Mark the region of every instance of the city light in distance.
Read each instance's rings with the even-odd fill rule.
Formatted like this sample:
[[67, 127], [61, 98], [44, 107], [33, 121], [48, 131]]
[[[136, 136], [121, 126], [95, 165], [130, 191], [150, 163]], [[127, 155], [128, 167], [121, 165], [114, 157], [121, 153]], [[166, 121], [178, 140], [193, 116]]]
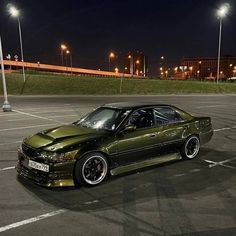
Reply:
[[67, 48], [68, 47], [64, 44], [61, 44], [61, 48], [62, 50], [66, 50]]
[[114, 52], [110, 52], [109, 57], [110, 58], [114, 58], [115, 56]]

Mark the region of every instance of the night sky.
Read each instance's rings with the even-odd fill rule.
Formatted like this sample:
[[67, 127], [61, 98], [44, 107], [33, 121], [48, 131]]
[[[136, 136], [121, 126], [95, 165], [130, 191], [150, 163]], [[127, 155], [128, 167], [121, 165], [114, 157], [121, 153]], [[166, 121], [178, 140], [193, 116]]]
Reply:
[[[69, 46], [73, 56], [73, 65], [85, 68], [108, 69], [108, 62], [107, 55], [110, 50], [114, 50], [120, 58], [129, 51], [139, 50], [149, 57], [149, 72], [154, 75], [158, 72], [159, 59], [163, 54], [166, 58], [168, 65], [173, 66], [178, 64], [183, 56], [217, 56], [219, 21], [214, 14], [221, 1], [213, 0], [147, 0], [143, 1], [127, 0], [114, 1], [110, 0], [66, 0], [15, 0], [10, 1], [0, 0], [0, 32], [2, 37], [4, 54], [19, 55], [19, 37], [16, 19], [11, 18], [7, 10], [7, 4], [14, 3], [21, 11], [21, 21], [23, 33], [23, 40], [25, 55], [25, 61], [60, 64], [60, 53], [59, 46], [62, 41]], [[229, 0], [231, 7], [230, 15], [223, 21], [223, 31], [222, 54], [236, 55], [236, 0]]]

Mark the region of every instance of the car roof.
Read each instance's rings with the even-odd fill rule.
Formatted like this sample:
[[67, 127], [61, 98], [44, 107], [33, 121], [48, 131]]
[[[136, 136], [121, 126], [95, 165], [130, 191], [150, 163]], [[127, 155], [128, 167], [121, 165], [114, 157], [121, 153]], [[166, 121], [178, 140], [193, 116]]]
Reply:
[[105, 107], [109, 108], [124, 109], [137, 109], [141, 108], [150, 107], [163, 106], [174, 107], [171, 105], [165, 104], [149, 103], [132, 102], [120, 102], [118, 103], [109, 103], [102, 106]]

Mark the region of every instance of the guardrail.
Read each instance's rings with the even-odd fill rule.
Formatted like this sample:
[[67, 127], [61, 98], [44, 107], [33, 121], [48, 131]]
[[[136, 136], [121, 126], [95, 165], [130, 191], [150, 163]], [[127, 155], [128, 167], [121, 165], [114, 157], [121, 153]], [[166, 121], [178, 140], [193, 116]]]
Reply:
[[142, 78], [141, 76], [133, 75], [125, 73], [120, 73], [105, 71], [89, 69], [87, 69], [72, 67], [61, 66], [46, 64], [26, 62], [16, 61], [3, 60], [3, 62], [5, 66], [22, 67], [28, 68], [44, 70], [56, 72], [71, 73], [85, 74], [92, 75], [106, 76], [117, 77], [127, 77]]

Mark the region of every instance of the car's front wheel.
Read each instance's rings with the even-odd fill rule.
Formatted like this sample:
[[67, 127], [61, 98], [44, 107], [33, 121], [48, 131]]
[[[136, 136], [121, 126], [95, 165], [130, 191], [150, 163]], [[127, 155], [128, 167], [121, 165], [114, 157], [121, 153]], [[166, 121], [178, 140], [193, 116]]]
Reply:
[[192, 159], [196, 157], [199, 152], [200, 148], [200, 141], [198, 137], [199, 136], [193, 135], [189, 137], [185, 140], [185, 141], [181, 149], [181, 154], [184, 159]]
[[77, 161], [75, 168], [75, 179], [78, 185], [86, 185], [93, 186], [97, 185], [102, 182], [105, 178], [107, 174], [108, 170], [109, 167], [108, 162], [106, 157], [100, 153], [91, 153], [86, 155], [82, 158]]

